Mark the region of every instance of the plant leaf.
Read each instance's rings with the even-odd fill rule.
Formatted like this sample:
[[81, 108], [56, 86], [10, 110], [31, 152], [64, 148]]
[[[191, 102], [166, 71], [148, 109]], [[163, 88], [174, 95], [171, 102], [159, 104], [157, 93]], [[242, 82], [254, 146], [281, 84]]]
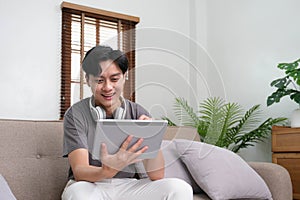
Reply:
[[241, 142], [240, 141], [240, 136], [243, 135], [252, 130], [256, 127], [260, 120], [261, 113], [260, 110], [260, 105], [255, 105], [249, 109], [239, 121], [237, 125], [229, 130], [226, 136], [227, 140], [226, 141], [226, 147], [232, 146], [233, 144]]
[[300, 105], [300, 91], [294, 91], [294, 92], [290, 97], [290, 98]]
[[177, 126], [172, 120], [167, 117], [163, 116], [165, 117], [161, 117], [161, 119], [169, 121], [168, 122], [168, 126]]
[[196, 114], [193, 109], [184, 98], [175, 98], [175, 102], [174, 106], [175, 114], [179, 121], [181, 121], [182, 124], [186, 126], [191, 126], [197, 128], [198, 128], [199, 120], [198, 116]]
[[218, 97], [212, 97], [203, 101], [199, 106], [200, 110], [199, 112], [202, 114], [200, 117], [203, 121], [207, 123], [208, 126], [206, 136], [203, 141], [206, 143], [212, 144], [216, 144], [221, 134], [224, 123], [223, 116], [222, 108], [225, 104], [224, 100]]
[[226, 136], [229, 129], [234, 125], [239, 122], [242, 116], [243, 111], [241, 107], [238, 103], [226, 103], [222, 108], [223, 117], [223, 121], [224, 121], [221, 133], [218, 140], [216, 144], [218, 146], [223, 147], [227, 145], [227, 140]]
[[[282, 63], [278, 64], [278, 68], [285, 71], [286, 76], [282, 78], [277, 79], [273, 81], [272, 81], [270, 85], [277, 88], [277, 90], [270, 95], [267, 99], [267, 106], [269, 106], [273, 104], [274, 103], [278, 103], [282, 97], [287, 96], [285, 95], [290, 95], [290, 99], [294, 101], [295, 101], [298, 105], [300, 101], [299, 99], [295, 93], [296, 93], [300, 92], [300, 70], [299, 66], [300, 62], [300, 59], [290, 63]], [[289, 87], [290, 83], [297, 92], [293, 93]]]
[[273, 103], [277, 103], [280, 102], [281, 98], [285, 96], [290, 95], [292, 91], [291, 89], [278, 89], [270, 95], [267, 99], [267, 106], [269, 106], [273, 104]]
[[297, 68], [298, 64], [299, 61], [297, 60], [291, 63], [280, 63], [278, 66], [278, 68], [284, 70], [288, 71], [292, 71]]
[[204, 141], [205, 136], [206, 138], [207, 132], [209, 125], [208, 123], [202, 120], [200, 120], [197, 128], [198, 134], [200, 135], [201, 141]]
[[263, 139], [268, 137], [270, 135], [272, 126], [283, 122], [286, 121], [286, 118], [276, 118], [274, 119], [270, 118], [266, 120], [265, 120], [259, 127], [249, 132], [239, 136], [238, 140], [241, 142], [235, 144], [232, 148], [231, 150], [234, 152], [238, 152], [241, 148], [245, 148], [249, 146], [253, 146], [253, 143], [257, 143], [258, 142], [263, 141]]

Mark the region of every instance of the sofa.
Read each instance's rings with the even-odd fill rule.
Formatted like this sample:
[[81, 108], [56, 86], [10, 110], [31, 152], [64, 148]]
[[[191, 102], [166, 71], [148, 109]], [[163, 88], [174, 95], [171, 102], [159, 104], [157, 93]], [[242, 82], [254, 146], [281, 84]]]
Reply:
[[[62, 121], [43, 121], [21, 120], [9, 120], [1, 119], [0, 125], [0, 199], [7, 199], [12, 196], [19, 200], [59, 200], [62, 192], [67, 181], [67, 177], [69, 166], [67, 158], [62, 158], [63, 126]], [[292, 199], [292, 187], [290, 177], [286, 169], [278, 165], [272, 163], [258, 162], [252, 162], [248, 165], [264, 180], [274, 200], [288, 200]], [[193, 141], [199, 141], [199, 137], [195, 129], [186, 127], [168, 127], [164, 140], [164, 145], [166, 145], [166, 141], [180, 140]], [[198, 194], [194, 194], [194, 199], [210, 199], [204, 191]], [[168, 166], [165, 173], [168, 173]]]

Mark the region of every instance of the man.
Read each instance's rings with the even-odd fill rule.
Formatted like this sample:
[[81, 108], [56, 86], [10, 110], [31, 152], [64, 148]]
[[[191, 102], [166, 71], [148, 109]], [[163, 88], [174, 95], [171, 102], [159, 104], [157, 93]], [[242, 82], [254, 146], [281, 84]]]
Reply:
[[[95, 132], [96, 122], [99, 118], [114, 119], [141, 119], [139, 120], [151, 119], [149, 113], [140, 105], [123, 98], [122, 94], [125, 82], [125, 77], [128, 67], [128, 61], [125, 55], [121, 51], [105, 46], [96, 46], [87, 52], [82, 64], [83, 69], [86, 75], [86, 79], [88, 86], [92, 89], [93, 96], [82, 100], [69, 108], [64, 117], [64, 150], [63, 155], [68, 157], [70, 165], [69, 180], [62, 195], [62, 200], [109, 199], [113, 200], [118, 199], [130, 200], [137, 199], [149, 200], [162, 199], [187, 200], [192, 199], [192, 191], [191, 186], [179, 179], [163, 179], [164, 175], [164, 160], [162, 152], [160, 150], [156, 158], [140, 161], [137, 157], [147, 150], [148, 146], [142, 146], [143, 139], [139, 139], [135, 144], [129, 147], [132, 136], [130, 136], [125, 140], [116, 154], [112, 155], [107, 153], [107, 148], [105, 144], [101, 144], [101, 151], [100, 160], [93, 160], [91, 155], [92, 141]], [[141, 168], [145, 170], [146, 174], [141, 173]]]

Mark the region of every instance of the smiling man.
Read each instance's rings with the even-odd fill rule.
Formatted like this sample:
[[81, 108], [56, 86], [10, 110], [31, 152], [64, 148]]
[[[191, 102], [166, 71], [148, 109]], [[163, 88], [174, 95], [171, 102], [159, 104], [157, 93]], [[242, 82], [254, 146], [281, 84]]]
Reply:
[[[105, 199], [132, 199], [139, 199], [148, 200], [162, 199], [187, 200], [192, 199], [192, 189], [187, 183], [179, 179], [164, 179], [164, 160], [162, 152], [160, 150], [156, 158], [140, 161], [139, 156], [146, 151], [148, 147], [142, 145], [143, 139], [138, 140], [134, 145], [128, 147], [132, 137], [130, 136], [125, 140], [117, 153], [112, 155], [107, 153], [107, 149], [105, 144], [101, 144], [101, 151], [100, 160], [92, 160], [91, 152], [96, 126], [97, 119], [137, 119], [144, 120], [151, 119], [149, 113], [140, 105], [123, 98], [122, 94], [125, 82], [125, 75], [128, 69], [128, 61], [125, 55], [121, 51], [105, 46], [96, 46], [87, 52], [82, 64], [87, 82], [93, 93], [92, 97], [84, 99], [69, 108], [64, 117], [64, 150], [63, 155], [68, 158], [70, 165], [69, 176], [69, 180], [62, 195], [62, 200]], [[144, 171], [147, 173], [140, 173]]]

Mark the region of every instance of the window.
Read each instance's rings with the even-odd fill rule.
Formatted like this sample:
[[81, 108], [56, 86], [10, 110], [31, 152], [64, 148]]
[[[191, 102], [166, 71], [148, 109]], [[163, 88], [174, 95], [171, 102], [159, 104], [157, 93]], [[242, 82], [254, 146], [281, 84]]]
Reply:
[[62, 119], [65, 112], [72, 104], [86, 97], [91, 96], [91, 92], [85, 81], [84, 74], [81, 68], [81, 62], [86, 52], [91, 48], [96, 45], [102, 44], [111, 46], [114, 49], [118, 49], [122, 51], [127, 55], [129, 62], [128, 77], [126, 77], [123, 96], [135, 102], [135, 95], [134, 91], [135, 87], [135, 74], [134, 70], [135, 66], [135, 26], [140, 21], [138, 17], [131, 16], [78, 5], [66, 2], [61, 3], [62, 11], [62, 49], [61, 56], [62, 60], [61, 77], [61, 93], [60, 118]]

